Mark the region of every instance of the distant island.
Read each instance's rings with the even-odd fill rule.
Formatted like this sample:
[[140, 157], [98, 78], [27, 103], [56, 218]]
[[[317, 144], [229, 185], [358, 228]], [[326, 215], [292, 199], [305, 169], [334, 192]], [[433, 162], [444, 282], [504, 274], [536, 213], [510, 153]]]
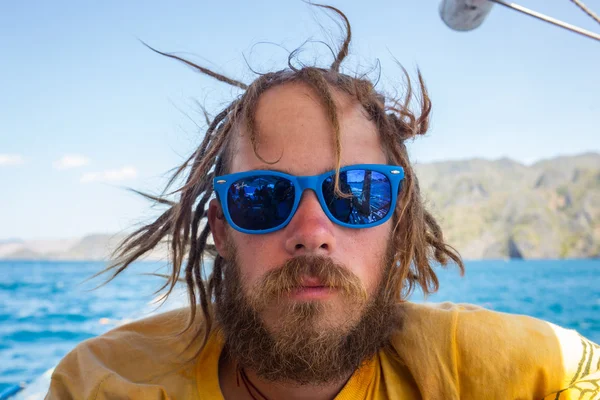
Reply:
[[[600, 153], [587, 153], [575, 156], [559, 157], [538, 162], [529, 166], [507, 159], [491, 161], [480, 159], [419, 164], [415, 167], [422, 193], [428, 208], [438, 218], [448, 243], [457, 249], [465, 259], [533, 259], [600, 258]], [[25, 241], [17, 238], [0, 240], [0, 259], [29, 260], [107, 260], [113, 249], [125, 236], [121, 234], [116, 235], [97, 234], [68, 240], [45, 240]], [[168, 253], [166, 246], [162, 246], [149, 255], [148, 260], [166, 260]]]
[[[18, 239], [6, 240], [0, 240], [0, 260], [52, 260], [75, 261], [108, 261], [113, 251], [126, 236], [125, 234], [92, 234], [79, 238], [58, 240], [36, 240], [26, 241]], [[168, 253], [166, 246], [160, 246], [145, 258], [147, 260], [166, 260]]]

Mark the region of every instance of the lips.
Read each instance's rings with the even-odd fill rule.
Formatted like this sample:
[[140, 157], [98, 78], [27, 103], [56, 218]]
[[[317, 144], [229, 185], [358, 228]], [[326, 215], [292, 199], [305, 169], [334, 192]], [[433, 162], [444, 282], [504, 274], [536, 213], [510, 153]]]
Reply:
[[292, 292], [291, 295], [294, 298], [303, 300], [307, 300], [320, 299], [330, 296], [335, 290], [335, 288], [325, 285], [317, 278], [306, 277], [301, 280], [301, 285]]
[[303, 277], [301, 283], [300, 287], [309, 287], [307, 288], [316, 287], [327, 287], [327, 285], [324, 285], [318, 278], [314, 277]]

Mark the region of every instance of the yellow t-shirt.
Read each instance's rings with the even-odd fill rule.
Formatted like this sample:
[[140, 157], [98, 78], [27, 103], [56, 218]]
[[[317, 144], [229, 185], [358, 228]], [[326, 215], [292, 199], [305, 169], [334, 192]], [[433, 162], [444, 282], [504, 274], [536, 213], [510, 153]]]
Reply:
[[[381, 351], [356, 371], [335, 399], [339, 400], [378, 399], [425, 399], [429, 400], [465, 399], [534, 400], [600, 399], [600, 347], [586, 340], [576, 333], [530, 317], [494, 312], [470, 305], [440, 304], [418, 304], [406, 302], [398, 305], [405, 321], [391, 339], [391, 349]], [[188, 310], [180, 309], [128, 324], [80, 344], [62, 360], [54, 372], [46, 399], [76, 399], [97, 400], [120, 399], [223, 399], [218, 382], [218, 363], [223, 345], [221, 334], [213, 332], [198, 358], [192, 359], [198, 347], [185, 348], [192, 333], [175, 337], [187, 320]]]

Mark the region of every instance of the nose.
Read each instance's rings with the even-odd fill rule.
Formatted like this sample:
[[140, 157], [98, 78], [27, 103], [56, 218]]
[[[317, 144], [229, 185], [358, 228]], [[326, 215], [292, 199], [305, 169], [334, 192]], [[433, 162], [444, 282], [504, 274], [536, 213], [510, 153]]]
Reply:
[[330, 255], [335, 249], [336, 243], [333, 223], [324, 212], [315, 193], [311, 190], [306, 190], [303, 194], [297, 210], [293, 218], [285, 229], [287, 236], [285, 243], [286, 250], [291, 256], [308, 255]]

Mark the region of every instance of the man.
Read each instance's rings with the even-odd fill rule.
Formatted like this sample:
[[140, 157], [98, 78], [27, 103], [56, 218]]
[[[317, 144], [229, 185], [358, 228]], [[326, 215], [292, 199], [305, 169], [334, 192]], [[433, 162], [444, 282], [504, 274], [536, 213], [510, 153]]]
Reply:
[[[55, 370], [47, 399], [456, 399], [552, 399], [597, 398], [600, 385], [600, 349], [574, 332], [529, 317], [497, 313], [471, 306], [445, 304], [430, 306], [408, 303], [405, 298], [417, 284], [427, 293], [438, 288], [432, 264], [453, 260], [462, 269], [461, 257], [445, 243], [437, 221], [424, 209], [404, 141], [426, 131], [431, 104], [420, 75], [421, 109], [417, 115], [407, 108], [408, 101], [386, 99], [366, 80], [353, 78], [337, 72], [350, 43], [350, 26], [342, 13], [332, 8], [345, 20], [349, 34], [330, 69], [292, 68], [261, 76], [249, 86], [198, 67], [200, 71], [247, 90], [210, 123], [203, 143], [177, 172], [188, 174], [177, 201], [158, 220], [134, 233], [121, 247], [117, 274], [167, 236], [171, 239], [173, 268], [168, 285], [172, 290], [183, 268], [190, 296], [190, 307], [129, 324], [79, 345]], [[202, 266], [207, 252], [215, 254], [212, 274], [206, 279]], [[210, 236], [215, 246], [206, 244]]]

